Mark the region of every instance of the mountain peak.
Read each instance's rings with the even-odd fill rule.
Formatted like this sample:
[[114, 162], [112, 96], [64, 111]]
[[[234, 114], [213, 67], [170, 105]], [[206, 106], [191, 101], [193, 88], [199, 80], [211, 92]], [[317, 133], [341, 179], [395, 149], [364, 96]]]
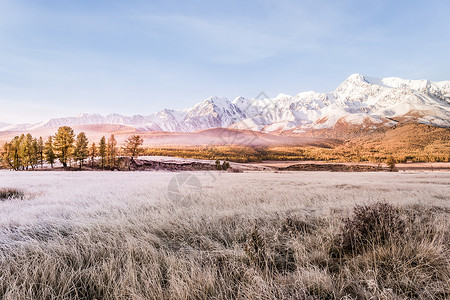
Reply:
[[345, 81], [365, 81], [365, 76], [359, 73], [356, 73], [352, 74], [348, 77], [347, 78]]
[[292, 96], [287, 94], [281, 93], [280, 93], [273, 99], [275, 100], [279, 100], [287, 98], [292, 98]]
[[342, 83], [359, 83], [375, 85], [385, 85], [384, 81], [385, 79], [386, 78], [381, 78], [369, 76], [358, 73], [355, 73], [351, 75]]
[[236, 97], [232, 102], [234, 104], [242, 102], [246, 99], [244, 98], [246, 97], [240, 96]]
[[450, 81], [434, 82], [426, 80], [407, 80], [395, 77], [381, 78], [375, 78], [356, 73], [351, 75], [332, 92], [328, 93], [308, 92], [299, 93], [293, 96], [281, 94], [271, 99], [255, 99], [238, 97], [231, 101], [222, 97], [210, 97], [196, 104], [192, 107], [179, 110], [164, 109], [157, 113], [145, 116], [137, 115], [129, 117], [118, 114], [112, 114], [105, 116], [97, 114], [81, 114], [75, 117], [52, 119], [47, 122], [33, 124], [9, 125], [0, 123], [0, 131], [25, 131], [34, 128], [85, 125], [118, 124], [150, 131], [157, 130], [176, 132], [196, 131], [209, 128], [243, 126], [247, 129], [268, 131], [281, 131], [296, 128], [308, 129], [331, 128], [340, 120], [352, 120], [352, 124], [358, 121], [371, 120], [379, 126], [390, 123], [389, 118], [395, 117], [414, 120], [422, 123], [450, 127]]

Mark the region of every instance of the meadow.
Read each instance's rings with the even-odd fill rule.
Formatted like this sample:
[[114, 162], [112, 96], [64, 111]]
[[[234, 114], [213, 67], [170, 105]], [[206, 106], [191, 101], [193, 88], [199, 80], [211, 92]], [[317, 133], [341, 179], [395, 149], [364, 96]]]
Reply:
[[161, 172], [25, 172], [0, 171], [0, 299], [411, 299], [449, 299], [450, 292], [450, 172], [344, 173], [320, 172], [249, 172], [245, 173], [207, 172], [179, 173]]

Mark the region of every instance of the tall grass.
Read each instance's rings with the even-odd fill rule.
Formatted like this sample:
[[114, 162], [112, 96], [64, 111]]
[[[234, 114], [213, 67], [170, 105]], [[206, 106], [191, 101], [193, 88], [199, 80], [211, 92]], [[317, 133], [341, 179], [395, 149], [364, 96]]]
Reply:
[[[137, 185], [130, 180], [131, 190], [124, 189], [117, 179], [144, 175], [128, 174], [95, 176], [115, 176], [116, 193], [103, 197], [120, 199], [120, 204], [97, 200], [107, 189], [87, 195], [85, 190], [68, 189], [57, 193], [69, 195], [64, 203], [75, 203], [78, 208], [64, 210], [49, 193], [30, 200], [13, 203], [3, 203], [1, 208], [22, 210], [25, 203], [34, 209], [22, 212], [29, 215], [27, 219], [13, 218], [3, 222], [0, 229], [0, 298], [9, 299], [407, 299], [445, 299], [450, 297], [450, 230], [448, 200], [441, 197], [449, 190], [443, 183], [447, 177], [433, 179], [435, 175], [358, 174], [361, 186], [354, 185], [354, 175], [344, 175], [337, 180], [332, 173], [310, 175], [293, 179], [285, 174], [226, 174], [222, 178], [204, 185], [202, 190], [184, 191], [190, 205], [183, 206], [170, 202], [160, 191], [156, 196], [155, 186], [162, 182], [148, 182], [149, 188], [143, 187], [145, 179]], [[39, 208], [46, 199], [58, 208], [45, 214]], [[93, 203], [77, 200], [80, 194]], [[374, 187], [365, 183], [378, 179]], [[234, 190], [228, 187], [231, 182], [235, 183]], [[31, 180], [18, 178], [17, 183]], [[108, 181], [97, 179], [108, 187]], [[60, 178], [48, 178], [58, 183]], [[43, 184], [33, 190], [49, 186]], [[307, 191], [312, 185], [317, 189]], [[158, 178], [156, 173], [149, 178]]]

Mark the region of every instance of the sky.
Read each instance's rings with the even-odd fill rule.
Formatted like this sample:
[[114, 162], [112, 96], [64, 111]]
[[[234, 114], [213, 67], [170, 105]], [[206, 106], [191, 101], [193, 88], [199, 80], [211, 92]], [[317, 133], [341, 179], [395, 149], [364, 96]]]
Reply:
[[450, 80], [450, 0], [407, 1], [364, 0], [360, 1], [228, 0], [192, 1], [96, 0], [0, 0], [0, 122], [13, 123], [33, 123], [56, 117], [76, 116], [80, 113], [112, 113], [148, 115], [164, 108], [179, 109], [189, 107], [211, 96], [223, 96], [231, 100], [238, 96], [255, 97], [262, 91], [272, 98], [280, 93], [293, 95], [305, 91], [329, 92], [333, 90], [352, 73], [359, 73], [375, 77], [398, 77], [410, 79]]

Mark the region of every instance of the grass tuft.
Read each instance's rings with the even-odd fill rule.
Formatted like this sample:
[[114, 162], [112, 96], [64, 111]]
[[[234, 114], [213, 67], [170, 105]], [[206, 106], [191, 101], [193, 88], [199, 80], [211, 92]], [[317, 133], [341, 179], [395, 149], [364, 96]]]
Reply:
[[19, 199], [23, 199], [25, 194], [22, 190], [14, 188], [0, 188], [0, 201], [3, 200]]
[[405, 224], [400, 215], [399, 209], [388, 203], [379, 202], [369, 205], [355, 206], [353, 210], [353, 218], [346, 218], [344, 221], [344, 225], [342, 233], [342, 249], [344, 253], [360, 253], [370, 246], [385, 244], [390, 238], [399, 237], [405, 232]]

